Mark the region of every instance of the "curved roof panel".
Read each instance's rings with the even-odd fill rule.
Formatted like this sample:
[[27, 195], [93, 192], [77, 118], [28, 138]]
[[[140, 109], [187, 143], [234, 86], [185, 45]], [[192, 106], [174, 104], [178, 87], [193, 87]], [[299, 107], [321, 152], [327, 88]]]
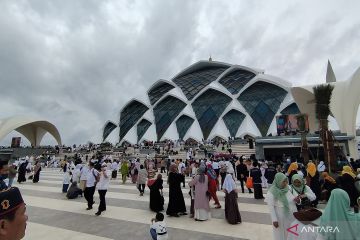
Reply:
[[232, 109], [223, 116], [223, 118], [224, 122], [230, 133], [231, 138], [232, 137], [235, 137], [238, 130], [240, 126], [244, 119], [245, 119], [246, 115], [234, 109]]
[[192, 100], [197, 94], [200, 91], [212, 82], [216, 80], [225, 70], [229, 68], [230, 67], [222, 66], [208, 66], [201, 69], [191, 72], [188, 73], [175, 78], [173, 81], [181, 88], [188, 100]]
[[143, 137], [147, 130], [152, 124], [151, 122], [145, 119], [143, 119], [138, 123], [137, 128], [137, 135], [138, 141], [137, 139], [138, 143], [142, 137]]
[[154, 112], [156, 127], [156, 131], [158, 140], [160, 140], [163, 135], [174, 120], [179, 114], [186, 106], [186, 103], [173, 96], [169, 95], [170, 96], [167, 96], [159, 102], [157, 103], [153, 110]]
[[255, 73], [246, 70], [238, 69], [227, 74], [220, 79], [219, 82], [221, 84], [233, 95], [239, 93], [240, 90], [252, 79], [257, 75]]
[[293, 103], [289, 105], [281, 111], [281, 114], [285, 115], [296, 114], [300, 114], [300, 111], [296, 103]]
[[203, 133], [204, 139], [207, 139], [211, 131], [215, 125], [217, 121], [225, 109], [229, 104], [232, 100], [230, 97], [216, 90], [210, 88], [199, 96], [192, 104], [197, 120], [198, 119], [201, 129]]
[[137, 100], [133, 100], [127, 104], [123, 109], [120, 114], [120, 142], [126, 134], [136, 123], [144, 114], [149, 108], [145, 105]]
[[238, 99], [252, 118], [263, 136], [266, 135], [272, 121], [280, 106], [287, 94], [287, 92], [282, 88], [270, 83], [260, 81], [253, 84], [242, 92], [238, 98]]
[[192, 118], [186, 115], [183, 115], [176, 121], [176, 125], [180, 140], [181, 139], [183, 139], [185, 135], [190, 128], [193, 123], [195, 120]]
[[103, 133], [103, 141], [107, 140], [106, 139], [115, 128], [116, 130], [117, 125], [114, 123], [110, 121], [107, 121], [104, 126]]
[[174, 86], [168, 83], [163, 81], [160, 81], [152, 87], [149, 91], [148, 94], [150, 101], [151, 105], [153, 105], [166, 93], [172, 89], [175, 88]]

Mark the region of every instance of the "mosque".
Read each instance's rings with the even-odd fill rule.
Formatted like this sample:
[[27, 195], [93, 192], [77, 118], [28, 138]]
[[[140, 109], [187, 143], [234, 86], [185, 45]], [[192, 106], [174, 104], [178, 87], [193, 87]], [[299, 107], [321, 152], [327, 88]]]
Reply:
[[[278, 77], [266, 74], [264, 70], [238, 65], [215, 61], [210, 58], [208, 61], [199, 61], [186, 68], [169, 80], [161, 79], [155, 82], [141, 98], [133, 98], [121, 108], [119, 121], [107, 121], [103, 129], [103, 137], [104, 141], [115, 128], [119, 131], [119, 143], [126, 142], [136, 144], [144, 141], [185, 140], [191, 139], [199, 142], [216, 138], [228, 139], [249, 138], [255, 139], [260, 157], [267, 153], [264, 149], [272, 149], [282, 147], [298, 148], [296, 136], [292, 137], [277, 136], [278, 131], [276, 117], [280, 115], [292, 115], [306, 112], [308, 116], [310, 134], [314, 134], [318, 128], [315, 112], [314, 94], [311, 86], [293, 87], [291, 83]], [[360, 95], [357, 94], [356, 89], [360, 89], [360, 68], [346, 81], [337, 81], [330, 63], [328, 63], [326, 82], [335, 86], [331, 102], [331, 106], [333, 117], [329, 121], [334, 123], [336, 132], [335, 137], [342, 145], [341, 146], [346, 153], [357, 154], [356, 131], [355, 125], [357, 112], [360, 101]], [[314, 139], [314, 145], [320, 140]]]

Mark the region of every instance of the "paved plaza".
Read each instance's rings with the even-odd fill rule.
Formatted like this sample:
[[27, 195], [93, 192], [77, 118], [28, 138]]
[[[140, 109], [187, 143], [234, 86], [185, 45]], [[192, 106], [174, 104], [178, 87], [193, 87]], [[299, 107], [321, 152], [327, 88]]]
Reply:
[[[122, 239], [151, 239], [149, 232], [150, 220], [155, 214], [149, 210], [149, 192], [147, 187], [144, 197], [140, 196], [135, 184], [128, 182], [124, 185], [120, 184], [120, 179], [112, 180], [106, 196], [107, 206], [107, 211], [97, 218], [94, 214], [97, 210], [98, 196], [96, 191], [94, 210], [86, 211], [86, 203], [84, 198], [79, 198], [75, 200], [67, 200], [65, 194], [61, 193], [62, 185], [62, 173], [57, 169], [45, 169], [40, 176], [40, 183], [34, 184], [29, 181], [20, 185], [15, 185], [20, 188], [27, 206], [27, 211], [29, 218], [25, 239], [34, 240], [44, 239], [55, 240], [65, 239], [70, 240], [80, 240], [84, 239], [91, 240]], [[169, 239], [177, 240], [184, 239], [192, 240], [205, 239], [209, 240], [236, 239], [272, 239], [272, 230], [271, 221], [267, 206], [263, 200], [254, 200], [253, 194], [239, 193], [238, 203], [243, 223], [236, 225], [231, 225], [226, 222], [224, 214], [224, 193], [218, 192], [219, 199], [222, 205], [222, 209], [211, 209], [212, 218], [205, 222], [197, 222], [187, 216], [183, 216], [179, 218], [169, 217], [164, 218], [168, 226]], [[190, 207], [189, 187], [187, 186], [183, 191], [188, 211]], [[168, 202], [168, 186], [164, 179], [165, 210]], [[187, 182], [191, 179], [187, 178]]]

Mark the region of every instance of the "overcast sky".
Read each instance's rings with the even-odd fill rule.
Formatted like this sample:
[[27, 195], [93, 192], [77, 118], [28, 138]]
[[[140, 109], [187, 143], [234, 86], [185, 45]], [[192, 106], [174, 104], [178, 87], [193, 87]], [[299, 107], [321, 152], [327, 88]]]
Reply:
[[[181, 70], [197, 61], [208, 59], [210, 53], [214, 60], [264, 69], [266, 73], [288, 80], [295, 86], [325, 82], [327, 59], [331, 61], [336, 76], [339, 81], [348, 79], [360, 65], [359, 51], [360, 29], [360, 0], [289, 1], [249, 0], [245, 1], [175, 0], [104, 1], [92, 0], [76, 1], [70, 0], [54, 1], [36, 0], [26, 1], [0, 0], [0, 118], [19, 114], [36, 115], [48, 120], [57, 126], [65, 144], [85, 143], [89, 140], [99, 143], [103, 124], [109, 119], [118, 122], [119, 111], [125, 103], [135, 96], [145, 94], [148, 87], [158, 79], [170, 79]], [[13, 132], [1, 144], [9, 145]], [[43, 143], [54, 143], [48, 136]]]

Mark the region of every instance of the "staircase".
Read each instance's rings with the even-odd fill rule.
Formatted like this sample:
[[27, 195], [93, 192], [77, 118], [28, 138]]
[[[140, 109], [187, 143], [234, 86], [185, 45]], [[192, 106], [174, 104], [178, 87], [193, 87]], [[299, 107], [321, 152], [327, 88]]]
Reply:
[[[233, 155], [234, 153], [236, 156], [240, 156], [244, 155], [246, 159], [250, 157], [250, 155], [255, 154], [255, 147], [254, 149], [250, 149], [249, 146], [249, 144], [245, 143], [247, 144], [233, 144], [231, 147]], [[222, 150], [222, 145], [220, 144], [216, 151], [220, 153], [229, 153], [226, 147], [226, 144], [224, 150]]]

